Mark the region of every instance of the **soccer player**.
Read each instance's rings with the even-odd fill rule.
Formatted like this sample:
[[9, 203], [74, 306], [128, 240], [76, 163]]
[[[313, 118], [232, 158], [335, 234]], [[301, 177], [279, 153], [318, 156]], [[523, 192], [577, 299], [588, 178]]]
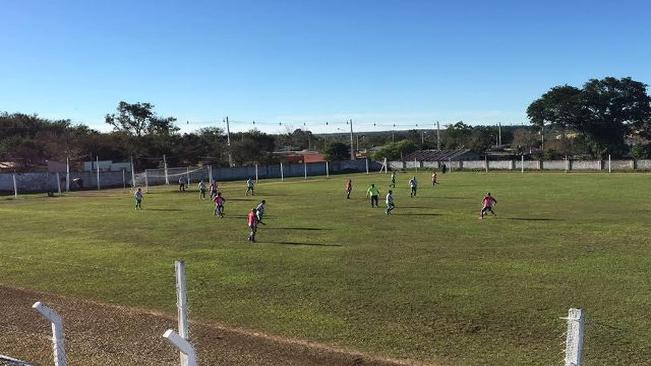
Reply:
[[252, 196], [255, 195], [254, 192], [254, 182], [250, 177], [246, 182], [247, 189], [245, 195], [247, 197], [250, 192]]
[[352, 191], [352, 181], [351, 179], [347, 179], [345, 186], [345, 190], [347, 195], [347, 197], [345, 198], [350, 199], [350, 195]]
[[214, 215], [219, 217], [222, 218], [224, 217], [224, 204], [226, 200], [222, 197], [222, 193], [218, 192], [216, 196], [214, 197], [213, 201], [215, 204], [215, 210]]
[[186, 188], [185, 186], [186, 184], [185, 178], [182, 176], [180, 176], [178, 181], [179, 185], [179, 191], [181, 192], [185, 192]]
[[437, 183], [438, 185], [437, 178], [437, 174], [438, 173], [434, 172], [432, 174], [431, 180], [432, 178], [432, 185], [434, 188]]
[[249, 213], [247, 217], [247, 223], [250, 230], [248, 238], [248, 241], [255, 242], [255, 237], [257, 230], [257, 226], [258, 222], [256, 210], [254, 207]]
[[482, 208], [480, 212], [480, 219], [483, 219], [486, 212], [489, 212], [496, 216], [496, 214], [493, 209], [494, 204], [496, 204], [497, 200], [493, 197], [492, 197], [490, 192], [483, 198], [482, 203]]
[[134, 195], [135, 200], [136, 202], [135, 209], [141, 209], [142, 211], [142, 203], [143, 197], [144, 199], [143, 193], [141, 188], [138, 188]]
[[387, 215], [390, 215], [392, 210], [395, 208], [394, 202], [392, 194], [392, 190], [389, 190], [387, 195], [386, 196], [386, 211], [385, 211]]
[[380, 191], [379, 190], [374, 184], [371, 184], [369, 188], [367, 190], [367, 197], [371, 196], [370, 197], [371, 208], [372, 207], [378, 207], [378, 203]]
[[200, 192], [200, 199], [206, 199], [206, 195], [207, 189], [205, 184], [203, 180], [200, 180], [199, 185], [198, 183], [198, 188]]
[[210, 185], [210, 192], [211, 190], [210, 196], [211, 200], [215, 198], [213, 197], [216, 197], [218, 192], [218, 185], [216, 181], [212, 181]]
[[263, 221], [264, 211], [265, 213], [266, 200], [263, 200], [257, 205], [256, 210], [257, 215], [258, 223], [261, 224], [265, 225]]
[[392, 188], [395, 188], [396, 180], [396, 172], [394, 171], [392, 171], [391, 178], [391, 182], [389, 186]]
[[415, 196], [416, 198], [417, 188], [417, 181], [415, 176], [414, 176], [409, 180], [410, 192], [410, 197], [414, 198]]

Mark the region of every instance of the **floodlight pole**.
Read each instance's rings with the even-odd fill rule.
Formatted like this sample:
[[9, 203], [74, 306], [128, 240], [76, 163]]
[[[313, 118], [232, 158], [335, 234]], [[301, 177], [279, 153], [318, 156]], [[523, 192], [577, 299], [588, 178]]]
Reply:
[[135, 188], [136, 184], [135, 175], [135, 168], [133, 160], [133, 156], [131, 154], [131, 170], [132, 188], [136, 189]]
[[354, 140], [353, 133], [353, 123], [352, 119], [349, 120], [350, 130], [350, 137], [351, 155], [351, 160], [355, 160], [355, 153], [353, 141]]
[[439, 121], [436, 122], [437, 130], [437, 150], [441, 151], [440, 134], [440, 126]]
[[233, 163], [231, 149], [230, 130], [229, 117], [227, 116], [226, 115], [225, 120], [227, 132], [227, 141], [228, 151], [229, 167], [233, 167]]

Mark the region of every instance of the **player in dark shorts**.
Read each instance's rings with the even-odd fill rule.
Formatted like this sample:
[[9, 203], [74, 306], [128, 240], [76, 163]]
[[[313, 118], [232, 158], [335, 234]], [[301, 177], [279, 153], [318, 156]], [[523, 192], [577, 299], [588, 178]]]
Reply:
[[492, 197], [490, 192], [483, 198], [482, 203], [482, 208], [480, 212], [480, 219], [483, 219], [485, 214], [489, 212], [496, 216], [496, 214], [493, 209], [493, 205], [497, 203], [497, 200], [493, 197]]

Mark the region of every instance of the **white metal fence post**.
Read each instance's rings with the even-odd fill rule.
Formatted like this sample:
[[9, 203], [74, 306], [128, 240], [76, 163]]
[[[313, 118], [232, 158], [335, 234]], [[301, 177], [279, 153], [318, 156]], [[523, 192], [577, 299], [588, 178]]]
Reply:
[[126, 190], [126, 170], [124, 167], [122, 170], [123, 189]]
[[64, 345], [64, 340], [63, 321], [58, 313], [40, 302], [35, 302], [32, 307], [36, 310], [43, 316], [51, 322], [53, 335], [53, 344], [54, 366], [66, 366], [67, 363]]
[[280, 163], [280, 171], [281, 181], [284, 181], [283, 163], [281, 161]]
[[190, 176], [190, 171], [189, 166], [186, 166], [186, 182], [188, 187], [189, 187], [191, 183]]
[[169, 182], [168, 168], [166, 159], [166, 155], [164, 153], [163, 158], [164, 166], [165, 184], [167, 185], [171, 184]]
[[489, 165], [487, 157], [487, 155], [485, 155], [485, 172], [488, 172], [489, 170]]
[[12, 174], [13, 185], [14, 191], [14, 198], [17, 199], [18, 197], [18, 191], [17, 186], [16, 173]]
[[369, 172], [369, 165], [368, 156], [365, 160], [365, 165], [366, 173], [368, 176]]
[[305, 160], [304, 161], [304, 179], [307, 180], [307, 166]]
[[329, 162], [327, 161], [325, 161], [326, 177], [329, 177]]
[[147, 171], [145, 168], [144, 174], [145, 188], [145, 192], [148, 193], [149, 193], [148, 176]]
[[255, 182], [257, 185], [259, 177], [258, 170], [258, 164], [255, 164]]
[[[187, 341], [189, 338], [189, 327], [188, 312], [187, 293], [185, 273], [185, 262], [181, 260], [175, 262], [176, 284], [177, 299], [178, 321], [179, 336]], [[182, 351], [181, 352], [180, 356], [181, 360], [181, 366], [189, 366], [188, 361], [188, 354]]]
[[96, 156], [96, 165], [97, 163], [96, 169], [96, 173], [97, 189], [100, 190], [100, 171], [99, 162], [99, 158], [100, 157]]
[[70, 170], [69, 157], [67, 157], [66, 160], [66, 192], [69, 192], [70, 190]]
[[133, 157], [131, 157], [131, 178], [132, 188], [134, 188], [135, 190], [136, 184], [135, 173], [135, 169], [133, 161]]
[[521, 173], [524, 173], [524, 155], [522, 155], [521, 158]]
[[608, 172], [611, 173], [612, 171], [611, 159], [611, 155], [609, 153], [608, 158]]
[[567, 329], [565, 355], [565, 366], [582, 366], [583, 350], [584, 326], [585, 322], [583, 309], [570, 308], [568, 312], [568, 317], [562, 319], [567, 319]]
[[56, 174], [57, 185], [58, 191], [58, 195], [60, 196], [62, 195], [62, 191], [60, 178], [60, 174], [58, 171]]
[[181, 354], [186, 356], [188, 362], [184, 365], [191, 366], [197, 366], [197, 360], [196, 353], [193, 346], [186, 340], [181, 337], [172, 329], [168, 329], [163, 335], [164, 338], [179, 350]]

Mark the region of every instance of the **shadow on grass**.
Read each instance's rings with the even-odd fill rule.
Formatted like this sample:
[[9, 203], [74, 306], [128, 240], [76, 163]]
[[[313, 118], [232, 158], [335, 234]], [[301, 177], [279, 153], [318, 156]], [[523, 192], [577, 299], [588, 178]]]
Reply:
[[546, 218], [534, 218], [516, 217], [505, 217], [504, 219], [508, 220], [521, 221], [561, 221], [560, 219]]
[[417, 216], [441, 216], [441, 214], [433, 213], [401, 213], [397, 212], [394, 214], [398, 215]]
[[270, 244], [283, 245], [304, 246], [316, 246], [335, 247], [342, 247], [342, 245], [338, 244], [329, 244], [309, 243], [301, 242], [281, 241], [259, 241], [256, 243], [261, 244]]
[[265, 230], [286, 230], [307, 231], [317, 231], [328, 230], [332, 230], [334, 229], [325, 228], [321, 228], [301, 227], [265, 227]]
[[149, 208], [145, 209], [148, 211], [152, 211], [169, 212], [178, 212], [183, 211], [182, 209], [174, 208]]

